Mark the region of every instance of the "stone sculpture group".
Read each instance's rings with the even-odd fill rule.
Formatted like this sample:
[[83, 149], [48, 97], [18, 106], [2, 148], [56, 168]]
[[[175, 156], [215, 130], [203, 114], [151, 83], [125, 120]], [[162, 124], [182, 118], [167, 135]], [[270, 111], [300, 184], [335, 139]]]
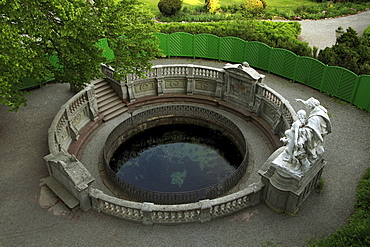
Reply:
[[305, 101], [297, 98], [297, 101], [301, 102], [311, 111], [307, 117], [305, 110], [299, 110], [297, 113], [297, 120], [292, 124], [291, 128], [285, 131], [285, 137], [281, 138], [281, 141], [285, 144], [285, 148], [279, 160], [277, 159], [274, 163], [280, 166], [284, 166], [294, 171], [299, 171], [303, 172], [307, 170], [324, 152], [324, 142], [325, 136], [331, 132], [331, 122], [327, 113], [327, 111], [320, 103], [317, 99], [312, 97]]

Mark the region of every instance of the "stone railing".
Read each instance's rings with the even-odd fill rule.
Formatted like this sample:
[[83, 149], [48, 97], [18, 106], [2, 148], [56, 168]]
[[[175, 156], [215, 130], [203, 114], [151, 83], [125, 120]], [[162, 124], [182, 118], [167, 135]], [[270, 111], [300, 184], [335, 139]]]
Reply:
[[264, 185], [260, 182], [251, 185], [244, 189], [230, 195], [209, 200], [208, 199], [193, 203], [174, 205], [159, 205], [145, 202], [143, 203], [129, 201], [120, 199], [107, 195], [101, 191], [96, 189], [91, 189], [90, 194], [92, 201], [93, 207], [100, 212], [106, 213], [112, 215], [128, 220], [146, 225], [161, 224], [176, 224], [196, 222], [204, 223], [220, 217], [235, 213], [246, 208], [258, 205], [261, 201], [261, 193]]
[[47, 163], [49, 174], [55, 178], [67, 190], [80, 201], [80, 207], [84, 210], [91, 208], [91, 202], [89, 198], [89, 187], [94, 180], [95, 180], [81, 162], [78, 161], [75, 156], [67, 152], [72, 141], [78, 140], [80, 131], [90, 122], [96, 120], [98, 116], [98, 110], [94, 88], [92, 85], [88, 85], [85, 89], [79, 92], [63, 105], [55, 117], [48, 132], [48, 141], [50, 154], [44, 157]]
[[[145, 225], [160, 224], [178, 224], [188, 222], [206, 222], [258, 204], [263, 200], [261, 191], [265, 184], [260, 182], [230, 195], [212, 199], [208, 199], [193, 203], [174, 205], [159, 205], [146, 202], [142, 203], [124, 200], [109, 196], [91, 187], [94, 179], [86, 169], [74, 156], [67, 153], [68, 148], [72, 141], [79, 139], [79, 132], [87, 123], [96, 119], [98, 115], [96, 100], [93, 87], [89, 86], [86, 89], [77, 94], [62, 107], [56, 116], [49, 130], [49, 145], [50, 155], [44, 157], [48, 165], [49, 173], [53, 176], [80, 201], [82, 209], [86, 210], [92, 207], [99, 211], [136, 222], [141, 222]], [[295, 113], [290, 104], [277, 93], [263, 84], [263, 76], [258, 73], [248, 66], [238, 65], [228, 65], [222, 69], [191, 65], [168, 65], [164, 66], [156, 66], [146, 73], [146, 78], [140, 78], [135, 75], [128, 75], [125, 81], [116, 81], [113, 76], [114, 70], [102, 65], [102, 70], [107, 76], [106, 80], [128, 105], [143, 102], [147, 99], [161, 100], [169, 97], [173, 99], [177, 97], [191, 99], [197, 98], [212, 104], [242, 115], [246, 112], [252, 113], [247, 117], [258, 117], [268, 123], [273, 133], [281, 136], [296, 118]]]
[[110, 84], [117, 93], [122, 97], [124, 101], [133, 103], [138, 100], [142, 100], [151, 96], [169, 96], [173, 94], [177, 97], [184, 95], [197, 97], [209, 97], [211, 101], [218, 100], [221, 105], [222, 101], [230, 103], [242, 110], [250, 112], [266, 121], [271, 127], [272, 133], [282, 137], [285, 131], [296, 119], [295, 112], [289, 103], [279, 94], [270, 88], [266, 86], [263, 82], [264, 75], [260, 74], [251, 67], [239, 64], [235, 65], [228, 64], [222, 69], [188, 64], [181, 64], [177, 65], [161, 65], [153, 66], [152, 70], [145, 71], [145, 77], [141, 78], [134, 74], [128, 75], [124, 81], [118, 81], [113, 79], [114, 70], [113, 69], [103, 65], [102, 70], [109, 79]]
[[96, 98], [94, 88], [92, 85], [88, 85], [86, 88], [78, 93], [65, 103], [60, 109], [54, 119], [49, 129], [48, 134], [48, 139], [49, 149], [50, 153], [54, 154], [64, 150], [66, 151], [73, 140], [77, 140], [79, 137], [79, 132], [88, 122], [96, 120], [98, 116], [98, 110]]

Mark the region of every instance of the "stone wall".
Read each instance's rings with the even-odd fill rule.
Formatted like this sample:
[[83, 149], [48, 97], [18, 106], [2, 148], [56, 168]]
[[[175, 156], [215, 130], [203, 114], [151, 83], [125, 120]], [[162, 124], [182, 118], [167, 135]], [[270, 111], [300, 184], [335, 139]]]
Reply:
[[289, 103], [279, 94], [267, 86], [263, 83], [264, 75], [260, 74], [246, 64], [228, 64], [222, 69], [215, 68], [204, 66], [197, 66], [190, 64], [161, 65], [153, 66], [152, 70], [147, 70], [143, 79], [134, 74], [128, 75], [124, 81], [118, 81], [113, 79], [114, 70], [103, 65], [103, 70], [109, 80], [110, 85], [115, 84], [113, 87], [119, 95], [122, 95], [125, 102], [134, 103], [135, 101], [156, 96], [178, 97], [182, 95], [205, 98], [208, 97], [209, 101], [215, 101], [219, 104], [226, 102], [233, 105], [236, 110], [247, 111], [267, 122], [271, 129], [272, 133], [281, 137], [284, 136], [284, 132], [296, 119], [295, 112]]
[[[78, 199], [85, 211], [91, 206], [96, 210], [146, 225], [159, 224], [176, 224], [188, 222], [206, 222], [258, 204], [263, 200], [262, 195], [264, 184], [260, 182], [230, 195], [210, 200], [205, 200], [195, 203], [175, 205], [158, 205], [151, 203], [140, 203], [124, 200], [109, 196], [100, 191], [93, 188], [91, 175], [75, 157], [69, 155], [66, 151], [73, 140], [78, 140], [80, 130], [90, 122], [95, 120], [98, 116], [96, 100], [93, 88], [89, 85], [86, 89], [77, 94], [62, 107], [56, 116], [49, 130], [49, 149], [51, 154], [45, 157], [50, 173]], [[103, 65], [102, 70], [107, 76], [107, 81], [129, 107], [139, 101], [143, 102], [147, 99], [158, 102], [179, 97], [189, 100], [193, 98], [201, 98], [204, 103], [212, 104], [242, 116], [255, 119], [256, 124], [265, 131], [282, 136], [284, 132], [296, 119], [294, 110], [287, 101], [274, 91], [263, 84], [263, 77], [247, 65], [229, 65], [221, 69], [191, 65], [177, 65], [155, 66], [152, 71], [148, 71], [145, 78], [140, 78], [135, 75], [128, 75], [125, 81], [118, 81], [113, 78], [114, 70]], [[267, 128], [262, 122], [267, 123]]]

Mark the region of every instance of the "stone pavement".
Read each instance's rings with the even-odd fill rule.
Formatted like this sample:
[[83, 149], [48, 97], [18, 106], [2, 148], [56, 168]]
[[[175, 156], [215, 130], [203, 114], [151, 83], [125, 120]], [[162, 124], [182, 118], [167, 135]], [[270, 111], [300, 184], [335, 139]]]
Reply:
[[[48, 154], [47, 133], [52, 120], [59, 109], [72, 95], [67, 84], [51, 84], [38, 89], [31, 90], [32, 94], [27, 96], [28, 106], [20, 109], [17, 113], [9, 112], [7, 107], [0, 105], [0, 246], [214, 246], [263, 246], [271, 243], [281, 246], [305, 246], [308, 239], [327, 235], [345, 223], [353, 211], [356, 187], [370, 161], [370, 115], [345, 103], [327, 96], [315, 90], [262, 71], [266, 76], [265, 83], [291, 102], [296, 111], [303, 107], [300, 103], [294, 102], [296, 98], [306, 99], [312, 96], [320, 100], [322, 105], [327, 108], [332, 121], [333, 133], [327, 136], [325, 159], [328, 163], [323, 173], [324, 188], [320, 194], [315, 192], [310, 195], [295, 217], [275, 213], [262, 204], [256, 207], [244, 210], [236, 214], [204, 224], [193, 224], [173, 226], [159, 226], [147, 227], [132, 223], [91, 210], [85, 213], [80, 210], [73, 212], [68, 211], [63, 204], [50, 195], [45, 187], [40, 184], [41, 179], [49, 175], [43, 157]], [[225, 64], [207, 60], [169, 59], [155, 60], [155, 64], [166, 63], [195, 63], [208, 66], [221, 67]]]

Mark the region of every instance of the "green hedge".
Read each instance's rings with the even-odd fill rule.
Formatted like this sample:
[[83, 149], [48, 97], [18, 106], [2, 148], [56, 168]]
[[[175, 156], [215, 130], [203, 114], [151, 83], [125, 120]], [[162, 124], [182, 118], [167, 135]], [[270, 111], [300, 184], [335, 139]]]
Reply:
[[281, 48], [289, 50], [300, 56], [312, 56], [312, 48], [309, 47], [307, 42], [303, 42], [297, 39], [298, 36], [301, 32], [301, 25], [297, 22], [283, 22], [261, 21], [237, 21], [233, 22], [221, 21], [223, 22], [199, 23], [162, 23], [158, 24], [160, 32], [168, 34], [179, 32], [184, 32], [192, 34], [212, 34], [221, 37], [228, 37], [226, 36], [236, 37], [248, 41], [256, 41], [264, 43], [273, 48]]
[[366, 39], [370, 40], [370, 26], [368, 26], [364, 31], [362, 36], [365, 38], [368, 38]]

